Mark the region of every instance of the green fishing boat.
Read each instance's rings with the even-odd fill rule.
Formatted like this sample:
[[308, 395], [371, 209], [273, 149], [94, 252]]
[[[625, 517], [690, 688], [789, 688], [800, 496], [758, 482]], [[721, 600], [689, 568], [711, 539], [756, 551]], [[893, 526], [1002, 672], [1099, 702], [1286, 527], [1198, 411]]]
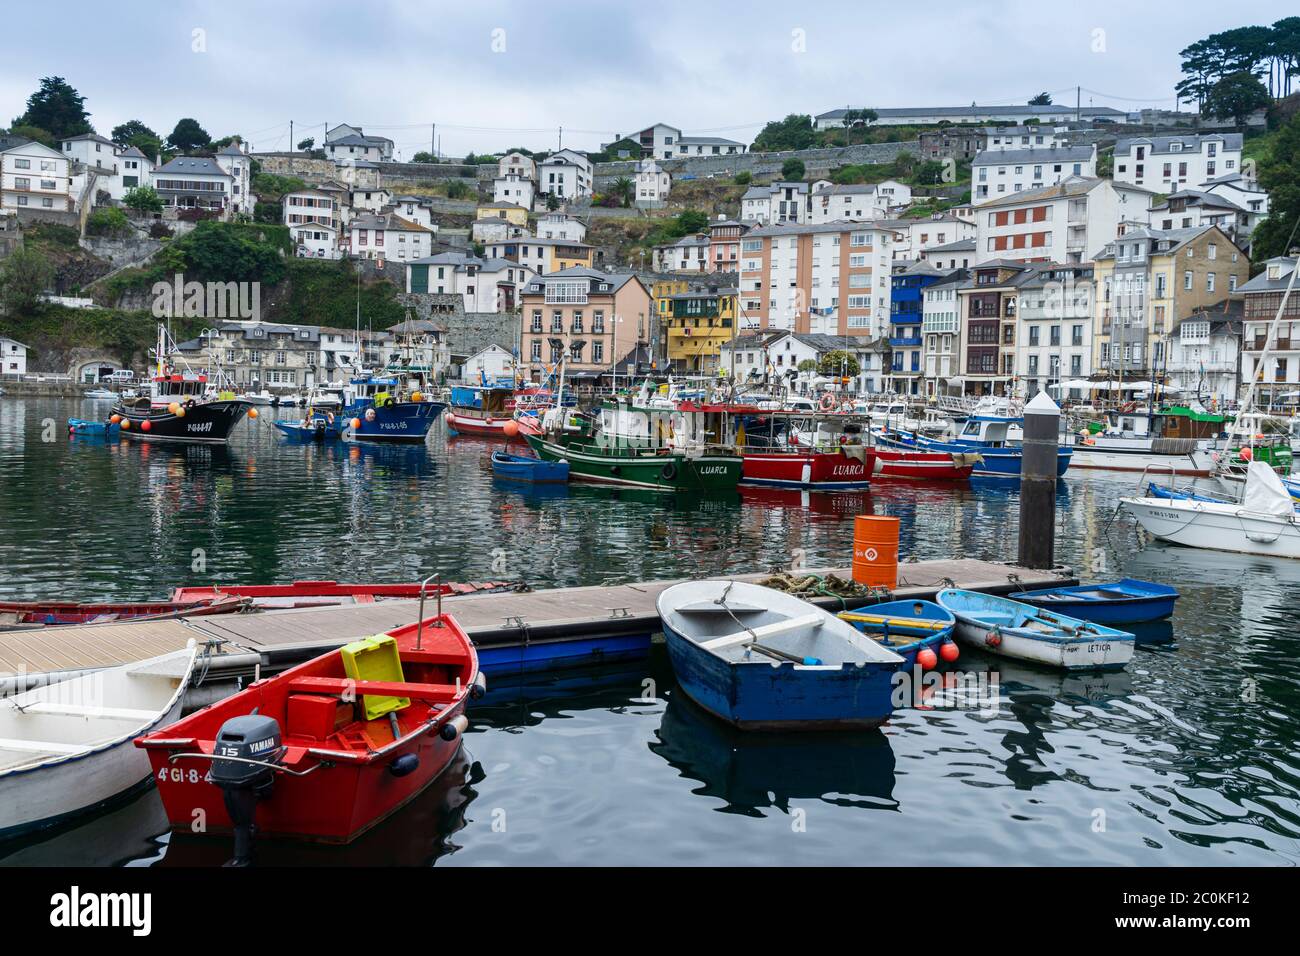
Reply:
[[738, 455], [722, 453], [689, 453], [678, 451], [596, 444], [578, 440], [560, 442], [534, 435], [526, 435], [530, 448], [545, 461], [567, 461], [571, 480], [653, 489], [668, 492], [707, 492], [735, 490], [741, 476], [742, 460]]

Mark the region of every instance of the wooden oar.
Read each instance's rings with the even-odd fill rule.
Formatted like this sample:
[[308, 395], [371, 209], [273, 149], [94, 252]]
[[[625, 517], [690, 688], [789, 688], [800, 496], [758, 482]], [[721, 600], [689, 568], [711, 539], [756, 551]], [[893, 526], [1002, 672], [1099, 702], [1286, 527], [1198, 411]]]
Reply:
[[895, 618], [853, 613], [841, 613], [841, 619], [850, 622], [881, 624], [891, 627], [901, 627], [935, 631], [940, 631], [953, 626], [949, 623], [917, 619]]
[[762, 645], [752, 641], [742, 645], [747, 648], [751, 648], [776, 659], [788, 661], [799, 664], [821, 664], [820, 659], [805, 657]]

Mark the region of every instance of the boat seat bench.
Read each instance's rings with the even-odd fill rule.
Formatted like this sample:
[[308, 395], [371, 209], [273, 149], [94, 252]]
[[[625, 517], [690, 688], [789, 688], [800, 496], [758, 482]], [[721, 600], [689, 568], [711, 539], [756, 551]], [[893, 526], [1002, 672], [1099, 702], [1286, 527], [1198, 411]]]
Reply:
[[699, 642], [700, 647], [711, 651], [778, 635], [820, 626], [825, 619], [823, 612], [816, 612], [787, 619]]
[[57, 755], [69, 755], [83, 752], [96, 745], [86, 743], [72, 744], [33, 740], [0, 738], [0, 751], [7, 751], [38, 753], [45, 753]]
[[463, 691], [454, 685], [383, 681], [353, 680], [348, 678], [300, 677], [289, 681], [287, 692], [323, 695], [340, 695], [347, 694], [401, 697], [431, 702], [450, 703]]
[[140, 709], [105, 707], [67, 703], [49, 702], [37, 702], [23, 707], [23, 712], [27, 714], [47, 714], [81, 716], [118, 719], [125, 719], [150, 722], [158, 718], [159, 714], [154, 711]]

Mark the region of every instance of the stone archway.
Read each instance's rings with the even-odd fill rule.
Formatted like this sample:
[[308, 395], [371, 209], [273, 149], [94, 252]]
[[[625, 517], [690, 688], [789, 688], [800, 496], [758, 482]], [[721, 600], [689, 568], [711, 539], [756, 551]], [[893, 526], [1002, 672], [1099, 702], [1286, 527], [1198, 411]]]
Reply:
[[105, 352], [78, 349], [69, 366], [68, 373], [73, 382], [83, 384], [95, 384], [115, 370], [123, 367], [119, 359]]

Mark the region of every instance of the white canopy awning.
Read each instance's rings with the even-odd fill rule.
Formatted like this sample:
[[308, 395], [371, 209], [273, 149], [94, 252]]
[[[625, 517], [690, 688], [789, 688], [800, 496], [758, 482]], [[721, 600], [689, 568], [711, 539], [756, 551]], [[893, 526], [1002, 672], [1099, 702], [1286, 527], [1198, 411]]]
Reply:
[[1048, 386], [1048, 390], [1056, 391], [1073, 389], [1086, 390], [1101, 387], [1098, 383], [1080, 379], [1073, 379], [1052, 384]]

